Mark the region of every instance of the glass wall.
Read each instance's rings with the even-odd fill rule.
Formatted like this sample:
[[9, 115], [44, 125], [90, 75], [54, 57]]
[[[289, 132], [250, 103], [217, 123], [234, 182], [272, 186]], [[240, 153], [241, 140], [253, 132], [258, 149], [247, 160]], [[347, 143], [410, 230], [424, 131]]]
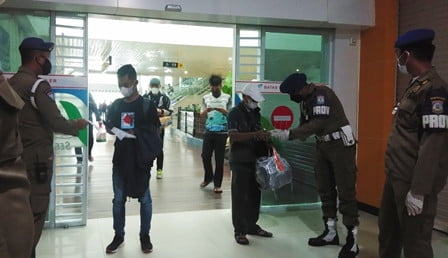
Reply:
[[[296, 72], [306, 73], [309, 82], [321, 82], [328, 83], [330, 79], [330, 57], [331, 31], [309, 30], [296, 30], [276, 28], [248, 27], [238, 29], [238, 39], [236, 80], [243, 84], [247, 81], [259, 81], [261, 86], [268, 81], [270, 85], [278, 85], [290, 74]], [[282, 157], [286, 158], [293, 168], [293, 183], [275, 191], [264, 191], [262, 195], [262, 207], [266, 208], [279, 207], [318, 207], [320, 201], [317, 192], [314, 173], [315, 145], [314, 137], [310, 137], [304, 142], [299, 141], [275, 142], [277, 148]], [[261, 105], [262, 122], [264, 129], [269, 130], [274, 129], [273, 123], [275, 110], [283, 109], [289, 109], [292, 114], [286, 129], [299, 127], [300, 113], [298, 103], [291, 102], [288, 95], [282, 94], [277, 89], [264, 92], [265, 101]], [[234, 98], [239, 102], [239, 95]]]
[[19, 11], [0, 12], [0, 70], [7, 72], [16, 72], [20, 66], [21, 63], [18, 48], [22, 40], [27, 37], [39, 37], [45, 40], [50, 40], [50, 14], [46, 12], [20, 12]]

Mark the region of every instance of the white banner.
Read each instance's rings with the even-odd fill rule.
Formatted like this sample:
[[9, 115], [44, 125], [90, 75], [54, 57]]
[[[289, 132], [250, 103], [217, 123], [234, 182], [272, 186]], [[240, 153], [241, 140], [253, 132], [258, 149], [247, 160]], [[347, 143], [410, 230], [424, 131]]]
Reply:
[[280, 87], [281, 82], [270, 82], [250, 81], [236, 81], [236, 85], [235, 90], [236, 93], [241, 93], [242, 89], [247, 85], [257, 85], [260, 90], [262, 94], [281, 94], [279, 87]]

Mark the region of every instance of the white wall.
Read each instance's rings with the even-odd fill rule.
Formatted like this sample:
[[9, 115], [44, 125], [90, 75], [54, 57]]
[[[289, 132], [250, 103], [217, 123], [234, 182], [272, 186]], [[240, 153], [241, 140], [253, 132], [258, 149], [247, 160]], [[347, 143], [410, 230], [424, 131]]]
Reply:
[[[374, 26], [374, 0], [283, 0], [279, 1], [267, 0], [229, 0], [225, 1], [219, 0], [94, 0], [6, 0], [6, 6], [10, 6], [21, 7], [25, 6], [33, 8], [38, 7], [35, 2], [52, 2], [55, 8], [79, 11], [60, 4], [71, 4], [81, 6], [117, 8], [113, 14], [132, 15], [144, 15], [149, 12], [155, 18], [184, 19], [190, 19], [195, 17], [190, 14], [198, 14], [205, 15], [197, 18], [203, 20], [204, 18], [216, 21], [226, 22], [239, 21], [240, 18], [247, 19], [252, 22], [262, 22], [267, 19], [276, 19], [287, 20], [291, 23], [298, 22], [309, 22], [323, 26], [343, 24], [345, 25], [366, 26]], [[164, 11], [167, 4], [178, 4], [182, 6], [182, 13], [168, 13]], [[99, 10], [97, 7], [93, 10]], [[107, 8], [103, 10], [111, 10]]]
[[[344, 107], [347, 116], [352, 127], [357, 135], [358, 109], [359, 72], [360, 62], [360, 31], [352, 29], [337, 29], [335, 33], [334, 44], [333, 69], [333, 80], [332, 87], [340, 99]], [[356, 45], [350, 45], [350, 39], [356, 40]]]

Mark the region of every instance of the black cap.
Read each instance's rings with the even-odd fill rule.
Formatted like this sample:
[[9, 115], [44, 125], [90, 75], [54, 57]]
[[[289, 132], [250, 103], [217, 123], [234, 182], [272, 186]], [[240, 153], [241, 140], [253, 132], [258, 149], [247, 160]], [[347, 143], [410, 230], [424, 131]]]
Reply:
[[290, 75], [281, 83], [280, 88], [281, 93], [294, 94], [300, 91], [307, 83], [306, 84], [307, 79], [306, 75], [303, 73], [294, 73]]
[[406, 33], [399, 36], [395, 43], [394, 47], [397, 48], [404, 48], [407, 46], [417, 44], [432, 44], [432, 42], [435, 37], [435, 33], [433, 30], [429, 29], [416, 29], [406, 32]]
[[22, 42], [19, 47], [19, 50], [29, 49], [30, 50], [38, 50], [51, 52], [53, 49], [55, 44], [52, 42], [45, 42], [43, 39], [34, 37], [28, 37], [30, 38], [25, 38]]

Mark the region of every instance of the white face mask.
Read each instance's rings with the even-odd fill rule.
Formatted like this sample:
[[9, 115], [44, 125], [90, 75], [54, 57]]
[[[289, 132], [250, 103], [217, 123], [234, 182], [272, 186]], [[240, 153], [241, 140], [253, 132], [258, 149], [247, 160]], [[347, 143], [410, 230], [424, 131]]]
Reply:
[[400, 62], [400, 58], [401, 60], [402, 55], [406, 53], [406, 51], [402, 53], [397, 59], [397, 64], [399, 72], [404, 73], [402, 74], [406, 74], [410, 73], [408, 72], [406, 64], [407, 64], [409, 56], [408, 57], [406, 60], [405, 64], [401, 65]]
[[247, 100], [246, 104], [248, 108], [253, 110], [257, 108], [258, 107], [258, 103], [251, 101], [252, 100]]
[[126, 98], [130, 97], [133, 93], [134, 89], [134, 87], [127, 88], [125, 87], [120, 87], [120, 91], [125, 98]]
[[156, 95], [160, 92], [159, 88], [155, 87], [152, 87], [151, 89], [151, 93], [155, 95]]

